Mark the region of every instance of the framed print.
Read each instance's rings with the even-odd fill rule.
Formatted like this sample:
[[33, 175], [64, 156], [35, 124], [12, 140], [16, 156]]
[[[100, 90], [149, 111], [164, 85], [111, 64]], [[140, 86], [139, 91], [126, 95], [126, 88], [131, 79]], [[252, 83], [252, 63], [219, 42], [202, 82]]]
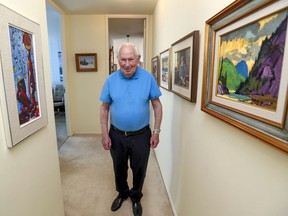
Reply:
[[151, 65], [152, 69], [151, 68], [152, 74], [154, 77], [158, 85], [159, 85], [159, 63], [158, 56], [154, 56], [156, 57], [153, 57], [151, 61]]
[[62, 64], [62, 60], [61, 53], [59, 50], [58, 54], [58, 58], [59, 70], [59, 75], [60, 77], [59, 78], [60, 82], [63, 82], [63, 75]]
[[160, 87], [161, 87], [169, 91], [170, 91], [171, 87], [170, 63], [170, 49], [168, 49], [160, 53], [160, 79], [159, 84], [160, 82]]
[[31, 135], [47, 124], [47, 116], [45, 90], [44, 75], [42, 59], [42, 52], [40, 26], [32, 21], [1, 5], [0, 10], [1, 17], [0, 24], [0, 32], [1, 44], [0, 42], [1, 73], [0, 80], [2, 84], [0, 88], [1, 92], [1, 99], [2, 113], [4, 121], [5, 136], [8, 147], [13, 147], [27, 137]]
[[76, 66], [77, 73], [78, 72], [90, 72], [97, 71], [97, 54], [95, 53], [78, 53], [80, 54], [75, 54]]
[[118, 67], [117, 68], [117, 64], [113, 64], [113, 70], [114, 72], [117, 71]]
[[198, 76], [199, 54], [199, 30], [194, 31], [171, 45], [171, 58], [172, 63], [171, 91], [181, 97], [191, 102], [196, 102], [197, 98], [197, 88]]
[[205, 52], [202, 97], [201, 109], [206, 112], [219, 118], [269, 143], [288, 152], [287, 97], [288, 67], [287, 23], [288, 15], [288, 1], [270, 1], [266, 0], [250, 1], [245, 1], [237, 0], [210, 19], [206, 21]]

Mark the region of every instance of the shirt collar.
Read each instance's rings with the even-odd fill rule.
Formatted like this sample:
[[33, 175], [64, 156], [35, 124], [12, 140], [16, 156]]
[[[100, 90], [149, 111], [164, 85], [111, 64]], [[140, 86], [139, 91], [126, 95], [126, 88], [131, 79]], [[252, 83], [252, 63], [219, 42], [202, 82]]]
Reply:
[[137, 65], [135, 73], [129, 78], [127, 78], [122, 72], [120, 68], [119, 70], [120, 74], [120, 78], [123, 79], [138, 79], [139, 77], [139, 68]]

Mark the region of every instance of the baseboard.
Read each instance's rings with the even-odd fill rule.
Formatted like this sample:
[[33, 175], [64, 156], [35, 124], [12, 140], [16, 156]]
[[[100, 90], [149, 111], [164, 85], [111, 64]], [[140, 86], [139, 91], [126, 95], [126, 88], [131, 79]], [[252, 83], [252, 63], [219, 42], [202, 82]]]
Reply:
[[175, 208], [174, 203], [173, 204], [172, 199], [170, 193], [168, 192], [166, 182], [164, 180], [161, 169], [159, 165], [157, 155], [154, 149], [152, 150], [154, 151], [157, 164], [157, 165], [159, 169], [162, 180], [164, 184], [165, 190], [168, 197], [169, 201], [173, 214], [173, 216], [178, 216], [178, 215]]

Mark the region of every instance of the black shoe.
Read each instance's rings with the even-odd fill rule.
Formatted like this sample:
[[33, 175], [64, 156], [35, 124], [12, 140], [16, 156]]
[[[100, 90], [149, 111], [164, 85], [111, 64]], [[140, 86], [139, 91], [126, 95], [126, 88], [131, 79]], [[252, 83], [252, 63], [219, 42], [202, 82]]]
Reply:
[[135, 202], [137, 203], [133, 203], [132, 206], [134, 216], [142, 216], [142, 206], [140, 202]]
[[122, 198], [119, 194], [113, 202], [111, 206], [111, 211], [115, 211], [119, 209], [122, 205], [123, 201], [127, 199], [128, 198]]

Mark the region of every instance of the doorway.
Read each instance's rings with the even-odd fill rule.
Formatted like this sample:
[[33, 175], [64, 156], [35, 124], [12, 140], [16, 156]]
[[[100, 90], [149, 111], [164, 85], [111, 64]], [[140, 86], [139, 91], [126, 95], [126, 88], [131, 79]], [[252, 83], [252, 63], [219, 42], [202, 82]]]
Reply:
[[65, 80], [62, 61], [63, 57], [62, 47], [61, 24], [61, 15], [53, 6], [46, 2], [47, 18], [48, 32], [49, 44], [50, 66], [52, 85], [53, 103], [54, 107], [55, 125], [57, 138], [57, 142], [58, 150], [62, 146], [68, 137], [67, 129], [66, 114], [66, 105], [65, 100], [66, 102], [65, 93]]
[[108, 16], [107, 18], [108, 28], [107, 26], [108, 32], [108, 36], [109, 58], [109, 75], [118, 69], [119, 69], [117, 58], [117, 54], [118, 48], [122, 43], [129, 42], [135, 44], [139, 51], [141, 55], [140, 64], [141, 67], [145, 68], [147, 67], [146, 62], [146, 22], [147, 18], [144, 16]]

